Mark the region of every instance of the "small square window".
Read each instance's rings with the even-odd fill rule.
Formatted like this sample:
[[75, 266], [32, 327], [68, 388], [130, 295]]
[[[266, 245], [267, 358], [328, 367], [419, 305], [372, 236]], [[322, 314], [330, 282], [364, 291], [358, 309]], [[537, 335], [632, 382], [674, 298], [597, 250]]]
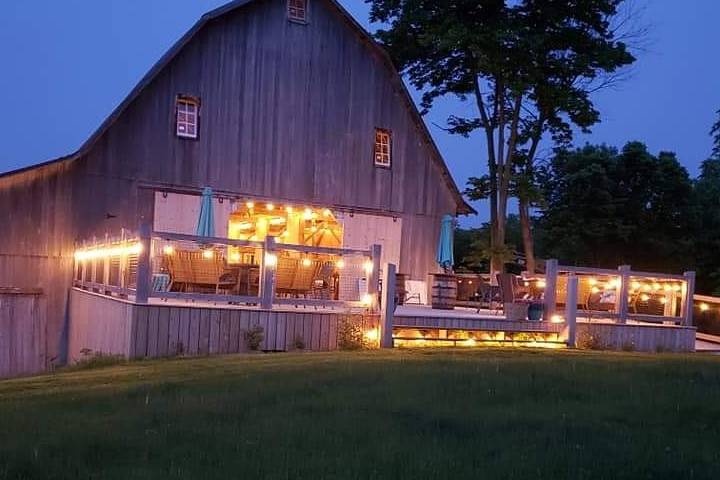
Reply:
[[289, 20], [303, 23], [307, 22], [308, 2], [310, 0], [288, 0], [288, 16]]
[[392, 153], [392, 135], [390, 131], [385, 129], [381, 129], [377, 128], [375, 132], [374, 161], [375, 166], [390, 168], [392, 159], [391, 157]]
[[185, 138], [197, 139], [198, 135], [199, 99], [186, 96], [178, 96], [176, 103], [176, 136]]

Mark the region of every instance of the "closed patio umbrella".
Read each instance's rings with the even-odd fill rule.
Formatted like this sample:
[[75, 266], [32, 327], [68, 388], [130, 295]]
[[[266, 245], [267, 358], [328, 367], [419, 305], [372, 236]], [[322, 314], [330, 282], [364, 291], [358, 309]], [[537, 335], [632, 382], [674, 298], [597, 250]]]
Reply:
[[447, 272], [451, 270], [454, 263], [453, 241], [454, 229], [454, 219], [451, 215], [447, 214], [442, 218], [438, 245], [436, 259], [437, 263]]
[[198, 220], [196, 231], [196, 236], [210, 237], [215, 237], [214, 227], [213, 204], [213, 192], [211, 188], [204, 187], [201, 199], [200, 214]]

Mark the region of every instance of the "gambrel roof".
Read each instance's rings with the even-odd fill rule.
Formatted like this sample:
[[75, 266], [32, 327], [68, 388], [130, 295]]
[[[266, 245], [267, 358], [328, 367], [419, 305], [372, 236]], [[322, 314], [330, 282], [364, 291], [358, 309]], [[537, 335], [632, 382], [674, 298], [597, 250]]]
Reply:
[[[203, 15], [190, 30], [181, 37], [146, 74], [128, 95], [76, 152], [42, 163], [1, 174], [0, 178], [60, 162], [71, 161], [84, 156], [107, 131], [129, 106], [143, 91], [170, 63], [189, 42], [210, 22], [258, 0], [235, 0]], [[392, 73], [393, 82], [401, 93], [407, 107], [431, 150], [433, 158], [440, 172], [441, 177], [454, 196], [457, 206], [457, 214], [471, 214], [476, 212], [464, 199], [450, 173], [444, 160], [407, 89], [400, 75], [395, 68], [387, 51], [373, 39], [371, 35], [367, 32], [337, 0], [325, 0], [336, 9], [348, 23], [353, 31], [376, 53], [380, 56], [386, 66]]]

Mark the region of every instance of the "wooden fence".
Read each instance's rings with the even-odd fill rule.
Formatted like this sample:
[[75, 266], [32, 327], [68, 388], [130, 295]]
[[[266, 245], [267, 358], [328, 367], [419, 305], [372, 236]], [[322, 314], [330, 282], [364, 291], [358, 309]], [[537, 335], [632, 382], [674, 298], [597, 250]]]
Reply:
[[48, 366], [47, 349], [47, 315], [44, 295], [42, 290], [34, 289], [24, 289], [0, 288], [0, 378], [33, 374], [44, 371]]

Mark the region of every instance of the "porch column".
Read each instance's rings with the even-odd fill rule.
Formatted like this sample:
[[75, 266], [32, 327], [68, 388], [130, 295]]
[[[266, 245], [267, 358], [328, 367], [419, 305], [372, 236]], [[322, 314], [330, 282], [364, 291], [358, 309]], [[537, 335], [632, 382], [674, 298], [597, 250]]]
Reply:
[[693, 326], [693, 306], [694, 300], [695, 280], [696, 272], [685, 272], [684, 275], [686, 284], [685, 297], [682, 304], [682, 326]]
[[381, 245], [376, 244], [372, 245], [370, 250], [371, 254], [372, 271], [368, 273], [367, 293], [371, 296], [371, 305], [370, 307], [373, 312], [377, 312], [379, 302], [378, 291], [380, 276], [380, 268], [381, 254], [382, 250]]
[[151, 282], [150, 278], [151, 274], [150, 258], [151, 254], [151, 227], [149, 223], [141, 223], [139, 230], [139, 240], [141, 245], [141, 249], [138, 255], [137, 275], [136, 296], [136, 303], [147, 304], [151, 290]]
[[396, 292], [396, 265], [389, 263], [385, 265], [384, 270], [380, 326], [380, 348], [393, 348], [393, 340], [392, 336], [393, 332], [394, 314], [396, 306], [395, 298]]
[[270, 236], [266, 236], [264, 242], [263, 253], [261, 263], [262, 267], [261, 272], [262, 272], [261, 299], [261, 308], [268, 310], [272, 310], [273, 302], [275, 295], [275, 273], [277, 265], [277, 258], [275, 250], [276, 244], [275, 237]]
[[629, 293], [630, 273], [631, 265], [623, 265], [618, 268], [620, 279], [620, 284], [616, 291], [616, 300], [618, 319], [618, 323], [623, 324], [627, 323], [629, 304]]
[[578, 296], [578, 277], [572, 273], [568, 275], [567, 294], [565, 313], [565, 321], [564, 336], [568, 347], [574, 348], [576, 345], [577, 302]]
[[544, 310], [543, 315], [544, 321], [550, 322], [555, 313], [557, 297], [558, 260], [554, 259], [548, 259], [545, 264], [545, 283], [546, 283], [544, 295]]

